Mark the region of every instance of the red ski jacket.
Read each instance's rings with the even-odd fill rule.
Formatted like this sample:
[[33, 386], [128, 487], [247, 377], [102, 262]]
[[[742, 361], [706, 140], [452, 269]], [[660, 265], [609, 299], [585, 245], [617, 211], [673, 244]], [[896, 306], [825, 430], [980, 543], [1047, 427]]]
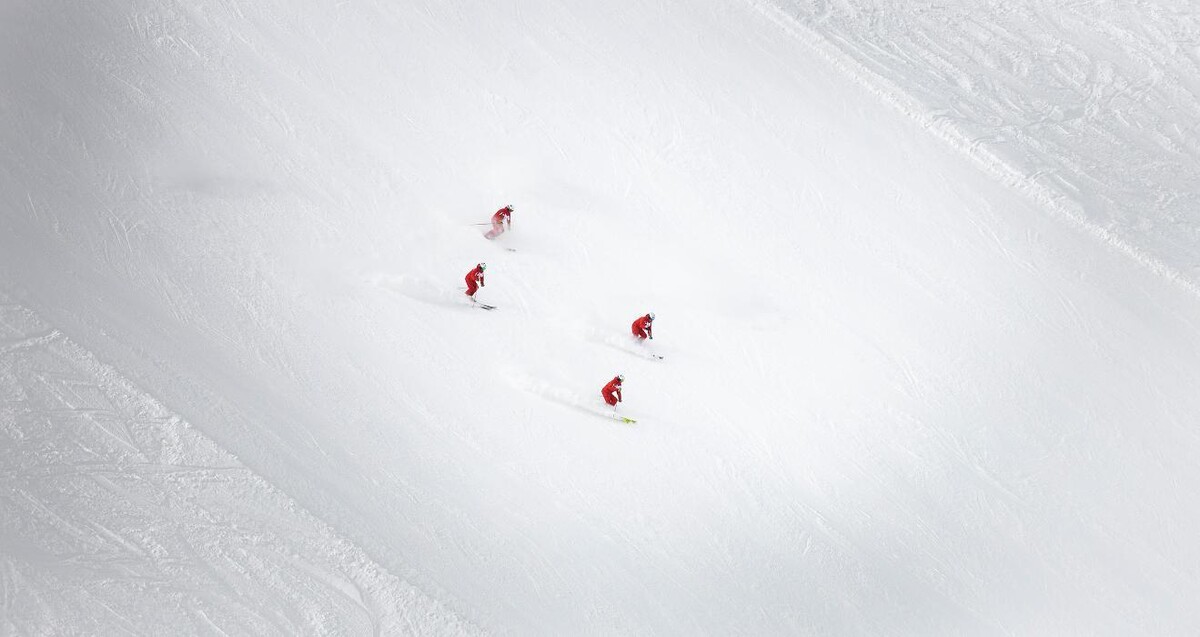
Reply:
[[621, 402], [622, 398], [621, 393], [621, 388], [622, 382], [619, 377], [615, 377], [604, 386], [602, 393], [606, 400], [610, 404], [615, 404], [615, 402]]
[[465, 280], [469, 288], [477, 284], [480, 288], [485, 285], [484, 272], [482, 268], [478, 265], [466, 275]]
[[501, 224], [507, 222], [511, 225], [511, 211], [506, 207], [498, 210], [492, 217], [492, 224], [495, 225]]
[[652, 321], [648, 313], [634, 321], [632, 325], [632, 331], [633, 335], [644, 339], [648, 337], [653, 338], [652, 329]]

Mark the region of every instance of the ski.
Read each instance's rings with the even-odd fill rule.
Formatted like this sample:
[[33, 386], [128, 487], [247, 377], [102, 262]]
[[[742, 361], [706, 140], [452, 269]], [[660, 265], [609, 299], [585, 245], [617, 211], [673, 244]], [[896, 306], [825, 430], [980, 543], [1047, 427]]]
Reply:
[[476, 301], [475, 306], [485, 310], [492, 310], [496, 309], [496, 306], [482, 303]]
[[[664, 360], [663, 356], [657, 354], [646, 352], [642, 352], [634, 350], [624, 350], [636, 356], [644, 358], [648, 360]], [[624, 348], [618, 348], [621, 349], [626, 349]]]

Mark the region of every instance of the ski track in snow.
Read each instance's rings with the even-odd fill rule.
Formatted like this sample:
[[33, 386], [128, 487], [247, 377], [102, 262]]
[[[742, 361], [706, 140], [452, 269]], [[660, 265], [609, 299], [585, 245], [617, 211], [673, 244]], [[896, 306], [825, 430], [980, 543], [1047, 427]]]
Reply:
[[617, 420], [617, 416], [633, 417], [633, 415], [625, 413], [619, 409], [615, 411], [604, 403], [598, 390], [593, 398], [588, 398], [583, 394], [577, 391], [557, 385], [547, 380], [542, 380], [514, 371], [506, 374], [514, 387], [528, 393], [558, 404], [609, 420]]
[[580, 338], [618, 350], [639, 358], [653, 361], [661, 360], [653, 349], [653, 343], [639, 341], [631, 335], [627, 336], [620, 333], [619, 326], [603, 326], [580, 324], [572, 327], [572, 332], [575, 337]]
[[158, 633], [289, 635], [304, 634], [467, 634], [476, 630], [417, 589], [396, 578], [194, 429], [17, 303], [0, 304], [0, 525], [0, 575], [3, 591], [0, 631], [6, 634], [79, 634]]

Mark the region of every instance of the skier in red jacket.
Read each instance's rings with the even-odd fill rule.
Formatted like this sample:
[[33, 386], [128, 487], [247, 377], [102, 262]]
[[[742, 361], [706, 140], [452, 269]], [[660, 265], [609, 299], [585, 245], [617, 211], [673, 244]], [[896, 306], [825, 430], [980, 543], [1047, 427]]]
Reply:
[[635, 320], [632, 325], [632, 332], [635, 337], [643, 340], [648, 338], [653, 340], [652, 326], [655, 316], [653, 311]]
[[478, 289], [485, 285], [484, 271], [486, 270], [486, 263], [480, 263], [466, 275], [465, 280], [467, 285], [466, 294], [474, 301], [474, 296]]
[[615, 377], [604, 386], [601, 393], [606, 403], [615, 408], [618, 403], [622, 401], [621, 388], [624, 378], [622, 374]]
[[513, 210], [513, 205], [507, 205], [500, 209], [491, 218], [492, 228], [484, 236], [490, 240], [495, 239], [506, 231], [506, 224], [508, 229], [511, 229], [511, 214]]

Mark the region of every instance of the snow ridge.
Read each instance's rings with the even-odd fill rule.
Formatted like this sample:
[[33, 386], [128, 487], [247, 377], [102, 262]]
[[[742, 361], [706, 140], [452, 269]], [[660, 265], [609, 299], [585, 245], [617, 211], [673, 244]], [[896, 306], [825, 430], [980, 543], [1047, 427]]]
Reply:
[[932, 110], [919, 99], [879, 72], [872, 69], [837, 45], [833, 33], [823, 34], [780, 7], [776, 0], [746, 0], [751, 7], [823, 58], [836, 69], [890, 106], [916, 122], [925, 130], [971, 159], [988, 174], [1000, 182], [1020, 192], [1044, 208], [1155, 274], [1178, 286], [1196, 298], [1200, 298], [1200, 284], [1161, 258], [1123, 237], [1121, 233], [1091, 220], [1080, 200], [1061, 189], [1038, 181], [1045, 175], [1044, 171], [1028, 172], [1002, 154], [986, 136], [974, 135], [957, 121]]
[[113, 634], [125, 632], [244, 634], [472, 634], [479, 630], [418, 588], [394, 576], [204, 435], [26, 308], [0, 294], [0, 483], [0, 577], [3, 593], [0, 633], [32, 634], [42, 632]]

